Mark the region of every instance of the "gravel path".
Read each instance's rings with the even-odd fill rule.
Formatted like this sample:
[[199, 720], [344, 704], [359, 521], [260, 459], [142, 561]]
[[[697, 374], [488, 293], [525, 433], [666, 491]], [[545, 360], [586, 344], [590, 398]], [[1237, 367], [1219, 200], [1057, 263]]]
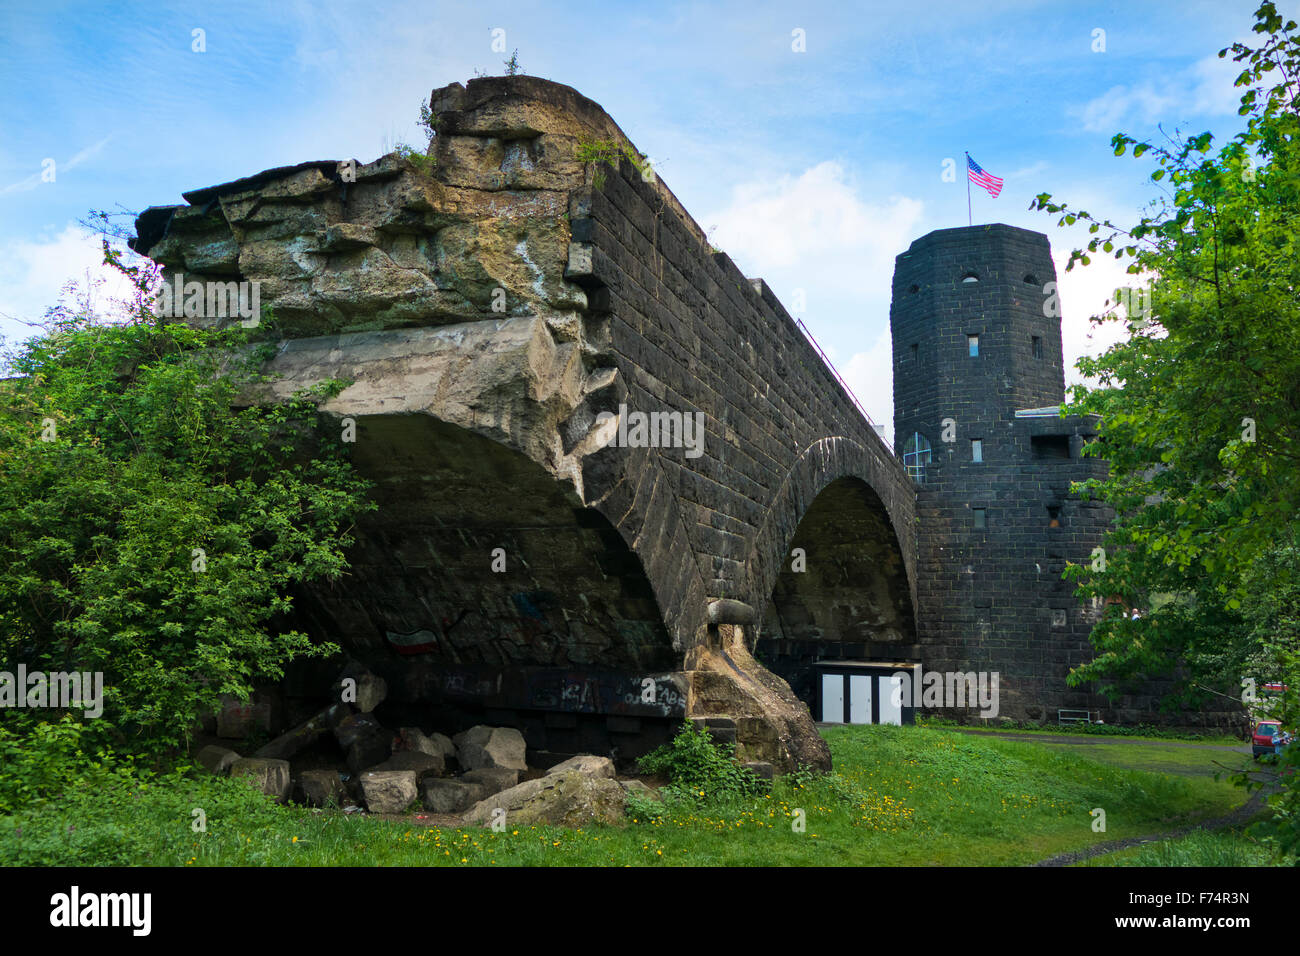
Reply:
[[[1229, 814], [1167, 832], [1102, 842], [1082, 850], [1065, 853], [1028, 865], [1036, 867], [1063, 867], [1097, 856], [1145, 844], [1184, 837], [1198, 830], [1215, 831], [1244, 825], [1262, 810], [1268, 791], [1255, 791], [1247, 801]], [[1249, 743], [1234, 746], [1171, 740], [1137, 740], [1120, 736], [1099, 735], [1095, 736], [1016, 733], [965, 728], [947, 728], [963, 733], [986, 737], [995, 737], [1031, 742], [1085, 746], [1118, 743], [1136, 746], [1189, 747], [1222, 752], [1251, 754]], [[1213, 769], [1207, 768], [1206, 773], [1212, 773]]]
[[1216, 831], [1245, 824], [1263, 808], [1266, 794], [1262, 791], [1255, 791], [1243, 805], [1229, 814], [1175, 830], [1164, 833], [1103, 842], [1083, 850], [1061, 854], [1029, 865], [1033, 867], [1065, 867], [1086, 859], [1144, 844], [1184, 837], [1198, 830]]

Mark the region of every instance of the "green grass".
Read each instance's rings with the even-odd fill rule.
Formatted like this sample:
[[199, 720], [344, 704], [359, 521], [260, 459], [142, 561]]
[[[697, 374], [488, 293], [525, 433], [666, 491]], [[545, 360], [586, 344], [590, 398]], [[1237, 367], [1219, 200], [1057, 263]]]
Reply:
[[1092, 867], [1230, 867], [1295, 865], [1295, 861], [1277, 861], [1266, 846], [1238, 831], [1227, 830], [1220, 832], [1196, 832], [1180, 839], [1160, 841], [1102, 855], [1080, 862], [1077, 866]]
[[1084, 746], [1046, 742], [1042, 745], [1057, 751], [1079, 752], [1094, 760], [1120, 768], [1144, 770], [1153, 772], [1194, 775], [1212, 775], [1216, 773], [1230, 773], [1243, 769], [1252, 764], [1252, 757], [1247, 753], [1232, 752], [1205, 747], [1170, 746], [1167, 742], [1153, 741], [1138, 747], [1123, 743], [1101, 742]]
[[[965, 730], [988, 734], [1066, 736], [1095, 739], [1108, 737], [1129, 740], [1159, 742], [1177, 741], [1211, 745], [1240, 746], [1248, 741], [1220, 731], [1202, 732], [1198, 731], [1140, 727], [1133, 728], [1116, 725], [1085, 724], [1045, 725], [1021, 724], [997, 725], [991, 723], [986, 726], [964, 726]], [[958, 726], [953, 722], [944, 720], [928, 719], [922, 723], [929, 728], [940, 729]]]
[[[1227, 812], [1244, 799], [1241, 790], [1205, 775], [1148, 773], [1093, 759], [1093, 747], [1062, 748], [928, 728], [847, 726], [823, 730], [835, 758], [836, 774], [804, 782], [784, 777], [767, 796], [668, 809], [658, 821], [569, 831], [546, 827], [508, 827], [504, 833], [427, 827], [415, 819], [390, 823], [358, 815], [275, 807], [240, 782], [204, 776], [179, 776], [140, 787], [104, 787], [0, 819], [0, 864], [244, 865], [1016, 865], [1115, 839], [1163, 831]], [[1107, 833], [1092, 833], [1091, 809], [1106, 809]], [[1126, 762], [1142, 761], [1145, 744], [1121, 744]], [[191, 826], [195, 807], [205, 810], [207, 832], [195, 833]], [[806, 832], [794, 832], [791, 823], [795, 809], [806, 811]]]

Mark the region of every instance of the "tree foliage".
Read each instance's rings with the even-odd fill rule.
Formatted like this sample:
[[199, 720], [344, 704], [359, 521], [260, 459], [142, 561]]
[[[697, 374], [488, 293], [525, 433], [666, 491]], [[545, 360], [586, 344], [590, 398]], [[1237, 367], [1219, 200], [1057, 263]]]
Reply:
[[1214, 685], [1219, 692], [1236, 693], [1242, 667], [1256, 646], [1246, 622], [1246, 607], [1258, 598], [1250, 571], [1260, 556], [1294, 541], [1295, 512], [1300, 500], [1300, 390], [1300, 148], [1296, 100], [1300, 44], [1269, 2], [1256, 13], [1260, 47], [1236, 44], [1220, 53], [1241, 62], [1243, 130], [1214, 155], [1209, 132], [1154, 145], [1120, 134], [1112, 140], [1115, 152], [1155, 158], [1151, 180], [1168, 188], [1136, 225], [1125, 229], [1040, 194], [1033, 206], [1061, 214], [1060, 223], [1088, 222], [1094, 239], [1069, 262], [1086, 264], [1099, 252], [1129, 259], [1128, 272], [1156, 279], [1143, 294], [1116, 295], [1125, 307], [1093, 321], [1125, 322], [1130, 336], [1097, 358], [1081, 358], [1077, 368], [1099, 384], [1073, 389], [1071, 412], [1102, 414], [1101, 441], [1088, 450], [1110, 461], [1109, 478], [1088, 482], [1083, 490], [1110, 503], [1120, 515], [1105, 544], [1105, 560], [1071, 568], [1083, 597], [1119, 598], [1092, 633], [1097, 658], [1076, 673], [1075, 680], [1144, 676], [1178, 667], [1185, 678], [1184, 689]]
[[[1096, 657], [1072, 673], [1070, 681], [1102, 680], [1104, 690], [1120, 690], [1128, 679], [1174, 675], [1180, 683], [1168, 703], [1185, 705], [1208, 694], [1243, 699], [1242, 681], [1282, 681], [1290, 688], [1271, 712], [1294, 728], [1300, 684], [1300, 468], [1300, 72], [1300, 37], [1267, 1], [1255, 13], [1259, 46], [1238, 42], [1219, 53], [1243, 66], [1237, 79], [1245, 128], [1214, 153], [1212, 135], [1172, 136], [1161, 146], [1119, 133], [1112, 141], [1115, 154], [1155, 159], [1151, 180], [1165, 191], [1135, 226], [1121, 227], [1040, 194], [1031, 207], [1060, 215], [1059, 224], [1088, 223], [1093, 239], [1072, 254], [1068, 269], [1101, 253], [1128, 260], [1128, 273], [1155, 280], [1139, 294], [1117, 290], [1116, 308], [1093, 321], [1125, 323], [1129, 336], [1099, 357], [1080, 359], [1078, 368], [1098, 384], [1073, 388], [1069, 411], [1102, 415], [1098, 441], [1087, 450], [1110, 461], [1109, 477], [1088, 482], [1078, 490], [1111, 504], [1118, 516], [1096, 561], [1067, 570], [1083, 598], [1123, 599], [1110, 607], [1091, 633]], [[1285, 850], [1300, 847], [1300, 796], [1294, 786], [1300, 748], [1293, 748], [1271, 778], [1284, 784], [1273, 799], [1272, 832]]]
[[[262, 357], [244, 328], [202, 329], [156, 320], [142, 304], [151, 270], [123, 264], [106, 242], [106, 255], [136, 281], [137, 299], [125, 320], [107, 321], [80, 311], [50, 310], [47, 333], [25, 344], [9, 361], [14, 377], [0, 383], [0, 660], [4, 670], [103, 672], [104, 714], [89, 724], [119, 747], [154, 749], [186, 740], [198, 716], [226, 693], [246, 698], [255, 680], [277, 678], [290, 659], [335, 650], [283, 625], [294, 585], [343, 575], [352, 522], [367, 507], [364, 482], [354, 473], [344, 447], [318, 425], [317, 405], [328, 388], [262, 407], [239, 401], [241, 390], [257, 386]], [[3, 715], [7, 726], [21, 733], [50, 712], [9, 709]]]

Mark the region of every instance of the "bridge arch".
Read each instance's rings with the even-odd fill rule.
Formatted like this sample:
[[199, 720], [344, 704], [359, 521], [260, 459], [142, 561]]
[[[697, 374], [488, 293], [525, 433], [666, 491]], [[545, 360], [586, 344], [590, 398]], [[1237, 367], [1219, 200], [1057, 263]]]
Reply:
[[763, 556], [754, 555], [753, 566], [767, 572], [755, 586], [758, 624], [752, 641], [755, 659], [788, 683], [795, 695], [814, 709], [817, 690], [815, 663], [821, 660], [897, 660], [918, 656], [913, 556], [910, 537], [910, 511], [898, 501], [891, 511], [887, 495], [897, 482], [883, 482], [884, 498], [869, 479], [874, 467], [886, 466], [861, 445], [842, 438], [816, 442], [799, 458], [760, 535]]
[[[387, 682], [388, 695], [375, 713], [384, 726], [432, 726], [450, 734], [481, 722], [518, 727], [532, 750], [545, 753], [616, 752], [624, 762], [669, 739], [685, 713], [685, 691], [664, 610], [641, 557], [609, 519], [583, 502], [572, 487], [515, 447], [431, 415], [369, 415], [358, 420], [353, 456], [357, 471], [375, 481], [371, 494], [378, 508], [358, 520], [348, 575], [340, 581], [314, 584], [296, 597], [296, 624], [309, 633], [329, 637]], [[640, 697], [647, 677], [656, 682], [655, 705], [643, 706]]]
[[758, 531], [747, 562], [751, 576], [746, 591], [749, 603], [759, 610], [765, 607], [780, 575], [788, 568], [787, 558], [799, 527], [817, 499], [828, 486], [842, 479], [855, 479], [870, 490], [879, 508], [887, 518], [890, 532], [904, 569], [904, 582], [914, 620], [916, 611], [916, 566], [914, 536], [915, 502], [906, 483], [899, 481], [900, 464], [882, 448], [870, 448], [848, 437], [836, 436], [818, 440], [809, 445], [788, 470]]

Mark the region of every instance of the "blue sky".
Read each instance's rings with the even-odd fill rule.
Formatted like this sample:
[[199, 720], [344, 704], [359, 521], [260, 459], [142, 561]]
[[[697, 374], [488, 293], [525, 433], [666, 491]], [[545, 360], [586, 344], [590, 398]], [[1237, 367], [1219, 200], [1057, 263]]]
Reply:
[[[1155, 136], [1157, 124], [1227, 137], [1239, 128], [1234, 65], [1215, 56], [1231, 40], [1249, 38], [1256, 3], [1188, 0], [1090, 4], [1053, 2], [825, 3], [364, 3], [103, 4], [18, 2], [0, 9], [0, 154], [0, 336], [24, 339], [66, 280], [84, 276], [97, 254], [75, 223], [91, 209], [178, 203], [182, 191], [309, 159], [376, 158], [398, 141], [418, 142], [418, 106], [434, 87], [502, 70], [503, 55], [490, 49], [495, 27], [526, 72], [571, 85], [606, 108], [704, 228], [749, 276], [763, 276], [789, 306], [803, 290], [803, 317], [879, 423], [890, 422], [888, 295], [894, 255], [931, 229], [966, 224], [965, 150], [1007, 183], [999, 199], [974, 194], [975, 222], [1005, 222], [1047, 232], [1060, 263], [1086, 236], [1026, 207], [1042, 191], [1127, 223], [1157, 192], [1145, 163], [1113, 158], [1107, 142], [1116, 131]], [[1097, 266], [1062, 277], [1067, 360], [1105, 344], [1088, 338], [1088, 316], [1099, 309], [1122, 272]], [[957, 182], [942, 181], [943, 161], [957, 161]], [[41, 181], [44, 160], [54, 159], [55, 181]], [[794, 30], [804, 30], [806, 51], [791, 49]], [[195, 29], [204, 31], [205, 52], [193, 52]], [[1299, 0], [1278, 6], [1297, 18]]]

